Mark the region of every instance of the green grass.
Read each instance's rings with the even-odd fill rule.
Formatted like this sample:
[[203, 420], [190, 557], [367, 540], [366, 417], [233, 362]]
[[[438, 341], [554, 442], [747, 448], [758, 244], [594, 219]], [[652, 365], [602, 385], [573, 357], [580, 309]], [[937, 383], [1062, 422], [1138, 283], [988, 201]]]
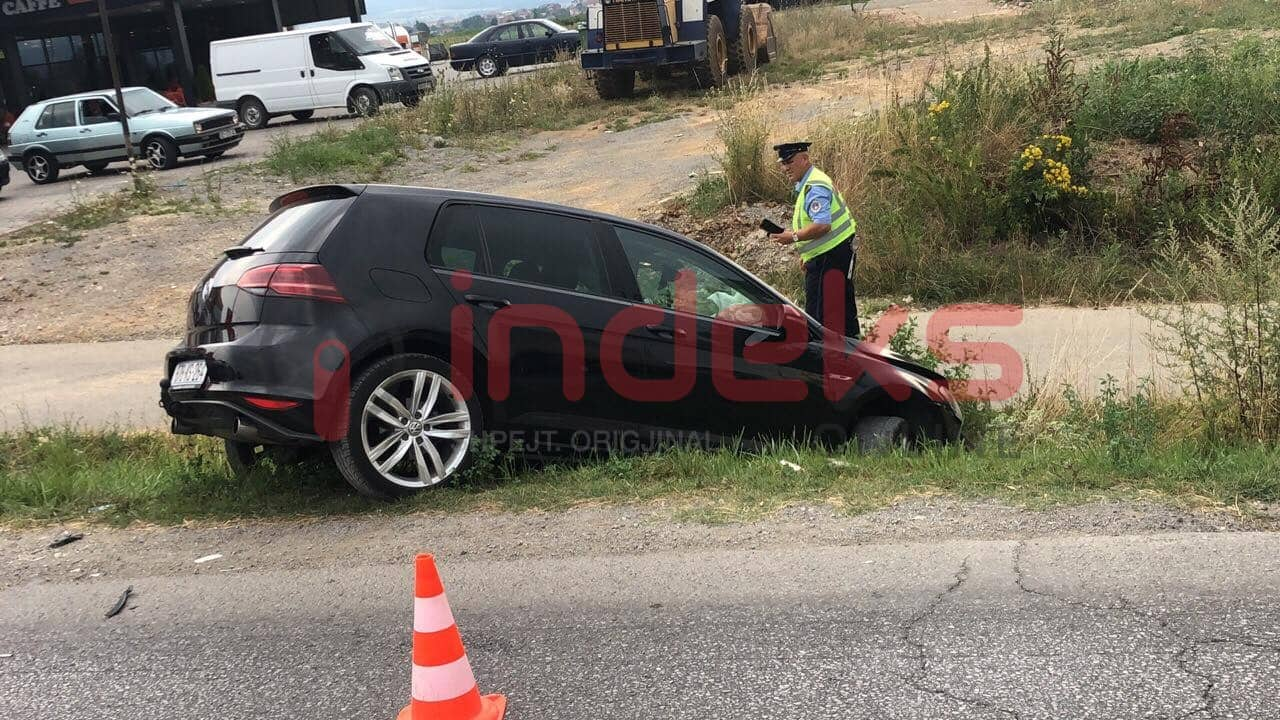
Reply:
[[[0, 437], [0, 522], [17, 523], [82, 519], [119, 524], [135, 521], [163, 523], [248, 517], [288, 517], [373, 512], [563, 509], [586, 503], [645, 503], [661, 500], [703, 520], [754, 517], [793, 502], [828, 504], [852, 513], [877, 509], [905, 496], [944, 494], [962, 498], [991, 498], [1035, 508], [1113, 498], [1159, 499], [1195, 505], [1227, 505], [1280, 499], [1280, 454], [1259, 445], [1210, 450], [1188, 441], [1135, 457], [1118, 468], [1103, 443], [1083, 450], [1064, 447], [929, 449], [914, 453], [868, 456], [781, 444], [763, 453], [710, 452], [676, 449], [652, 455], [529, 468], [514, 464], [494, 467], [396, 504], [370, 502], [352, 493], [329, 465], [317, 464], [284, 470], [264, 468], [245, 481], [233, 480], [223, 462], [220, 444], [211, 440], [175, 438], [157, 433], [126, 434], [40, 430]], [[802, 466], [800, 473], [781, 464], [783, 460]]]
[[273, 138], [271, 148], [264, 161], [265, 168], [271, 173], [288, 177], [296, 183], [308, 178], [340, 174], [348, 178], [362, 181], [378, 179], [386, 169], [402, 161], [408, 148], [421, 146], [421, 139], [413, 124], [405, 122], [404, 112], [397, 109], [388, 109], [379, 116], [363, 122], [351, 129], [328, 127], [306, 138], [281, 135]]

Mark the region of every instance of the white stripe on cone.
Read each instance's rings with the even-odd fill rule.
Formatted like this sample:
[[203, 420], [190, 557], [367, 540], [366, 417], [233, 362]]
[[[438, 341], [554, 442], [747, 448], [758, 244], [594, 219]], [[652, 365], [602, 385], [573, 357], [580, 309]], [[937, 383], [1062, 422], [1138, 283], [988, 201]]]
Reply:
[[441, 593], [433, 598], [414, 598], [414, 628], [415, 632], [428, 633], [439, 632], [453, 626], [455, 622], [445, 594]]
[[442, 666], [427, 666], [413, 665], [411, 689], [412, 697], [419, 702], [439, 702], [453, 699], [462, 696], [477, 686], [473, 672], [466, 655], [455, 661]]

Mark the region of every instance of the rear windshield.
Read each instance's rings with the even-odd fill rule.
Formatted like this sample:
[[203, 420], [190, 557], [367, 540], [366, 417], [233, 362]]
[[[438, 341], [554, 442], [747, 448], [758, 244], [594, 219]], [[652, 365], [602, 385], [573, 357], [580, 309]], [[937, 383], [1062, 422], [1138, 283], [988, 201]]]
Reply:
[[242, 246], [258, 248], [267, 253], [286, 252], [317, 252], [355, 198], [342, 198], [309, 202], [286, 207], [272, 215], [242, 242]]

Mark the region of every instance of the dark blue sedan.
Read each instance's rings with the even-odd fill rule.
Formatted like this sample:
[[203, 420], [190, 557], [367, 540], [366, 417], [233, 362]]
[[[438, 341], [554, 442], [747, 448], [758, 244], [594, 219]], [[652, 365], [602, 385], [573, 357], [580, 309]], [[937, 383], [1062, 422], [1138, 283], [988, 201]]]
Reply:
[[452, 45], [449, 50], [452, 68], [459, 72], [474, 70], [482, 77], [489, 78], [503, 74], [508, 68], [553, 61], [559, 53], [576, 54], [580, 45], [580, 35], [550, 20], [538, 19], [496, 25], [481, 32], [464, 43]]

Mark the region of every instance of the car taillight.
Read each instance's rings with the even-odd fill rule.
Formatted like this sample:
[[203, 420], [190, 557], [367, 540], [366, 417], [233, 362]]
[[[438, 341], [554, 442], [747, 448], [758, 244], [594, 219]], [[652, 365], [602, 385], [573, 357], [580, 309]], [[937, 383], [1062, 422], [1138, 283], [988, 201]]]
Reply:
[[296, 408], [301, 404], [297, 401], [285, 400], [254, 396], [246, 396], [245, 399], [248, 404], [261, 409], [270, 410], [286, 410]]
[[345, 299], [338, 290], [332, 279], [323, 266], [316, 264], [272, 264], [253, 268], [245, 272], [236, 283], [239, 288], [250, 290], [267, 290], [281, 296], [300, 297], [332, 302], [344, 303]]

